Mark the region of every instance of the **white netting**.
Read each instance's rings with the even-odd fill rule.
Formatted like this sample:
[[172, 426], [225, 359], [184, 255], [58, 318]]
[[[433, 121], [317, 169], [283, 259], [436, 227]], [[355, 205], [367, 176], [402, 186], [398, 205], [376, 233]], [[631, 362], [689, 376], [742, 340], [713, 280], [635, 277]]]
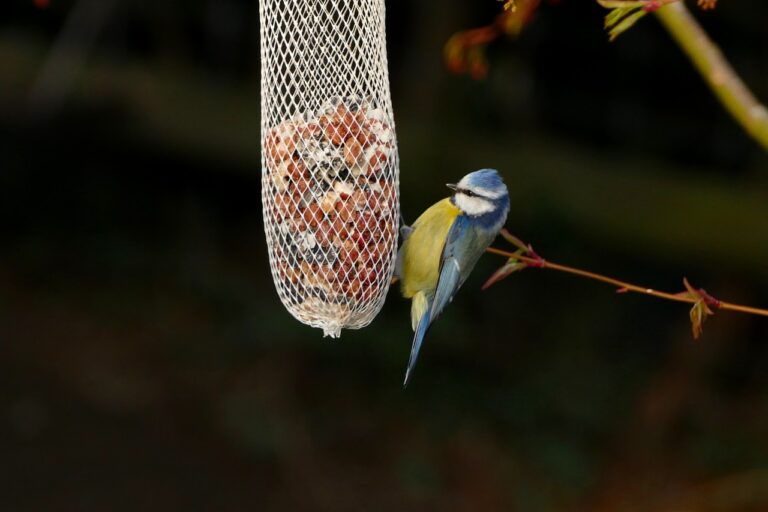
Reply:
[[323, 329], [326, 335], [338, 336], [342, 328], [360, 328], [370, 323], [383, 304], [393, 271], [399, 213], [398, 188], [398, 160], [387, 69], [384, 0], [260, 0], [262, 135], [262, 203], [271, 269], [279, 296], [290, 313], [304, 323]]

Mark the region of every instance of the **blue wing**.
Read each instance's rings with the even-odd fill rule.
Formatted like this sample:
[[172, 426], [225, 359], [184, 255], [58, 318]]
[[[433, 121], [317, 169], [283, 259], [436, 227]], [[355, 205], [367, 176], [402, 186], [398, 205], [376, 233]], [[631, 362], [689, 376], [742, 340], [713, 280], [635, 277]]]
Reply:
[[[468, 228], [472, 231], [460, 215], [455, 220], [448, 233], [441, 257], [440, 269], [436, 289], [433, 297], [425, 296], [427, 303], [423, 305], [424, 309], [416, 326], [408, 365], [404, 383], [404, 388], [408, 385], [418, 358], [423, 339], [432, 323], [453, 297], [463, 281], [461, 264], [462, 244], [462, 233], [466, 233]], [[415, 301], [419, 297], [413, 297]]]
[[430, 314], [430, 318], [433, 322], [455, 295], [485, 249], [483, 242], [480, 238], [484, 238], [472, 224], [470, 219], [465, 216], [458, 216], [448, 234], [442, 255], [440, 273]]
[[438, 281], [438, 283], [430, 312], [430, 322], [437, 318], [437, 317], [452, 299], [458, 290], [462, 282], [461, 275], [461, 268], [459, 262], [456, 258], [451, 256], [443, 260]]
[[419, 321], [415, 330], [413, 342], [403, 386], [407, 387], [417, 360], [424, 337], [431, 323], [430, 312], [430, 308], [426, 308]]
[[442, 254], [438, 280], [436, 288], [430, 304], [419, 318], [415, 333], [404, 385], [407, 386], [415, 366], [424, 337], [429, 327], [453, 298], [495, 235], [495, 233], [477, 229], [468, 217], [460, 215], [455, 220], [448, 233]]

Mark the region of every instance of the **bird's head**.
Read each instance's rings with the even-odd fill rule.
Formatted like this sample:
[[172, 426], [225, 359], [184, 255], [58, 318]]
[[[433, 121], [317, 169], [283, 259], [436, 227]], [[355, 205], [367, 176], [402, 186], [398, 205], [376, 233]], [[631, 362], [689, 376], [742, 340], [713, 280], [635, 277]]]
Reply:
[[498, 172], [493, 169], [482, 169], [465, 175], [457, 184], [446, 185], [455, 192], [452, 199], [455, 205], [465, 214], [471, 217], [483, 216], [495, 212], [502, 214], [505, 218], [509, 207], [509, 198], [507, 188]]

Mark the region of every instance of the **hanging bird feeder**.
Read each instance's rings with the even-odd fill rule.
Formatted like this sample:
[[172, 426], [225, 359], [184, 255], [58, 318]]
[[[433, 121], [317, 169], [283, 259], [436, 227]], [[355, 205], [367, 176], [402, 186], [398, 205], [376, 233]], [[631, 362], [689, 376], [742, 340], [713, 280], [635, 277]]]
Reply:
[[384, 0], [260, 0], [262, 197], [264, 222], [272, 274], [279, 296], [290, 313], [301, 322], [323, 329], [325, 336], [339, 337], [342, 328], [358, 329], [369, 324], [382, 307], [392, 276], [397, 243], [399, 166], [387, 68]]

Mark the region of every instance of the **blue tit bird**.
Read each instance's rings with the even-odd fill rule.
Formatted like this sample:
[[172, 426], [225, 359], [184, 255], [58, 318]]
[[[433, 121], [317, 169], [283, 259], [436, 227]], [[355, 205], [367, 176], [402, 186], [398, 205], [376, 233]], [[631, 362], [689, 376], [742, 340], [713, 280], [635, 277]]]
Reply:
[[456, 184], [446, 185], [455, 192], [451, 197], [441, 200], [426, 210], [410, 227], [404, 226], [401, 230], [404, 241], [398, 254], [395, 273], [401, 281], [401, 291], [404, 297], [412, 299], [411, 314], [412, 327], [415, 333], [405, 378], [404, 386], [408, 385], [425, 335], [429, 327], [455, 295], [468, 276], [480, 257], [495, 238], [505, 222], [509, 211], [509, 198], [507, 188], [497, 171], [492, 169], [482, 169], [466, 175]]

